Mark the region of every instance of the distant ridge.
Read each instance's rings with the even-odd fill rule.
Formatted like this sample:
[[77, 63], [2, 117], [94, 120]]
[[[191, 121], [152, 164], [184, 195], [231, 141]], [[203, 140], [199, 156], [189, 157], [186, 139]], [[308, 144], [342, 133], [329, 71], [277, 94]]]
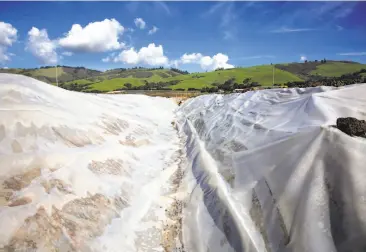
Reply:
[[[284, 84], [290, 82], [298, 82], [322, 78], [337, 77], [347, 74], [351, 74], [366, 68], [366, 64], [361, 64], [357, 62], [347, 61], [324, 60], [307, 61], [300, 63], [285, 63], [270, 65], [264, 65], [248, 67], [241, 67], [230, 69], [218, 69], [212, 72], [192, 73], [174, 68], [168, 69], [162, 67], [152, 68], [135, 67], [133, 68], [119, 68], [102, 71], [82, 67], [64, 66], [58, 66], [58, 81], [61, 86], [66, 87], [73, 85], [71, 89], [79, 91], [99, 91], [103, 92], [121, 89], [129, 89], [142, 87], [152, 83], [148, 88], [162, 88], [183, 90], [209, 88], [217, 86], [229, 80], [241, 84], [246, 78], [262, 86], [272, 86], [274, 73], [274, 83], [278, 85]], [[46, 67], [27, 69], [14, 68], [10, 69], [0, 69], [0, 73], [14, 73], [28, 76], [52, 84], [56, 84], [56, 71], [54, 66], [46, 66]]]

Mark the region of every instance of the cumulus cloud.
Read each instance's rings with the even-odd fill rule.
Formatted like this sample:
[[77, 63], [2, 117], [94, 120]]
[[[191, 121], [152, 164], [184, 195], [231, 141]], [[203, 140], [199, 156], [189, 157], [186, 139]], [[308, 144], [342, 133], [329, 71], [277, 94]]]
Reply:
[[170, 63], [170, 65], [176, 68], [178, 68], [180, 63], [180, 61], [178, 60], [172, 60]]
[[228, 63], [229, 59], [230, 58], [226, 55], [221, 53], [219, 53], [211, 57], [209, 56], [204, 56], [200, 53], [194, 53], [190, 54], [186, 54], [182, 55], [178, 63], [179, 64], [199, 64], [202, 69], [205, 70], [210, 70], [208, 71], [214, 70], [218, 68], [225, 68], [223, 69], [233, 68], [234, 66]]
[[218, 53], [212, 57], [208, 56], [202, 57], [200, 61], [200, 65], [203, 70], [214, 70], [218, 68], [222, 68], [226, 69], [233, 68], [234, 66], [230, 64], [228, 64], [229, 57], [227, 55], [220, 53]]
[[80, 24], [74, 24], [69, 32], [65, 36], [59, 40], [59, 45], [66, 49], [71, 51], [90, 52], [102, 52], [124, 48], [125, 44], [119, 41], [119, 37], [123, 34], [124, 28], [117, 20], [113, 19], [106, 19], [102, 21], [92, 22], [87, 25], [83, 28]]
[[229, 59], [227, 55], [220, 53], [213, 56], [205, 56], [200, 53], [183, 54], [179, 59], [169, 60], [167, 56], [164, 55], [163, 45], [155, 45], [154, 43], [150, 43], [147, 47], [142, 47], [139, 51], [132, 47], [132, 48], [124, 50], [117, 55], [111, 54], [101, 60], [104, 62], [113, 62], [115, 63], [120, 62], [131, 65], [144, 64], [151, 66], [169, 66], [178, 67], [183, 64], [198, 64], [204, 70], [214, 70], [218, 68], [225, 68], [223, 69], [233, 68], [234, 66], [228, 63]]
[[158, 30], [159, 29], [155, 26], [153, 26], [153, 28], [148, 31], [148, 34], [151, 35], [157, 32]]
[[11, 53], [8, 54], [7, 51], [8, 47], [9, 47], [16, 41], [17, 37], [17, 29], [12, 26], [11, 24], [3, 22], [0, 22], [0, 63], [10, 60]]
[[[115, 62], [122, 62], [126, 64], [136, 65], [137, 64], [144, 64], [152, 66], [161, 66], [168, 65], [169, 61], [167, 57], [164, 54], [163, 48], [162, 45], [156, 46], [153, 42], [146, 47], [142, 47], [140, 50], [136, 51], [133, 47], [127, 50], [123, 50], [120, 54], [113, 58], [114, 63]], [[108, 62], [106, 57], [103, 62]], [[112, 59], [108, 59], [109, 61]]]
[[198, 53], [186, 54], [185, 52], [185, 54], [181, 56], [180, 61], [182, 64], [199, 63], [200, 59], [203, 57], [202, 54]]
[[66, 51], [62, 53], [62, 55], [67, 56], [71, 56], [74, 54], [71, 52]]
[[307, 57], [303, 55], [303, 56], [300, 57], [300, 61], [304, 61], [307, 60]]
[[14, 28], [11, 24], [3, 22], [0, 22], [0, 46], [11, 46], [13, 42], [15, 42], [17, 38], [17, 29]]
[[8, 54], [7, 55], [6, 47], [1, 47], [0, 45], [0, 63], [5, 63], [3, 62], [9, 61], [10, 58]]
[[37, 27], [32, 27], [32, 28], [28, 33], [28, 40], [26, 48], [26, 50], [28, 50], [39, 60], [44, 64], [53, 64], [57, 63], [56, 43], [55, 42], [50, 40], [46, 29], [41, 29], [40, 31]]
[[134, 22], [137, 28], [138, 27], [140, 29], [144, 29], [146, 25], [145, 21], [141, 18], [136, 18], [134, 21]]

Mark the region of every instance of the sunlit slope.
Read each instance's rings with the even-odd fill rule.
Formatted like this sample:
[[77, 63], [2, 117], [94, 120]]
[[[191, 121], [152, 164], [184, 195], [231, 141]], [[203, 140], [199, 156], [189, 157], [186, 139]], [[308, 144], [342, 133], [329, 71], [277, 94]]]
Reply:
[[[210, 87], [216, 84], [221, 84], [233, 77], [238, 83], [242, 83], [245, 78], [250, 78], [254, 81], [266, 86], [272, 85], [273, 79], [273, 67], [269, 65], [260, 66], [245, 68], [238, 68], [202, 73], [196, 73], [185, 75], [179, 75], [168, 77], [168, 74], [163, 77], [158, 73], [167, 73], [162, 70], [149, 71], [154, 74], [148, 78], [133, 78], [132, 75], [127, 75], [123, 78], [114, 78], [91, 84], [94, 89], [109, 91], [124, 87], [124, 84], [129, 83], [133, 86], [140, 86], [145, 84], [145, 81], [152, 82], [160, 82], [181, 81], [175, 85], [167, 86], [173, 89], [184, 89], [193, 88], [200, 89], [204, 87]], [[291, 73], [274, 68], [275, 82], [281, 84], [290, 81], [301, 81], [301, 79]]]
[[[206, 86], [210, 87], [214, 84], [223, 84], [227, 80], [233, 78], [235, 79], [237, 83], [243, 83], [243, 80], [247, 78], [251, 78], [253, 82], [257, 82], [264, 86], [271, 86], [273, 82], [273, 66], [269, 65], [264, 65], [262, 66], [257, 66], [245, 68], [238, 68], [223, 70], [216, 71], [204, 73], [191, 74], [186, 76], [181, 77], [182, 81], [178, 84], [171, 87], [175, 89], [178, 88], [201, 88]], [[285, 71], [275, 68], [274, 71], [275, 83], [281, 84], [285, 83], [289, 81], [302, 81], [297, 76]]]
[[[151, 82], [167, 82], [172, 80], [176, 80], [181, 74], [170, 70], [164, 69], [151, 70], [139, 69], [133, 69], [129, 70], [123, 70], [125, 71], [118, 70], [114, 70], [108, 71], [101, 75], [102, 80], [92, 84], [90, 89], [95, 89], [103, 91], [110, 91], [121, 88], [125, 87], [124, 85], [128, 83], [132, 86], [140, 86], [145, 85], [146, 81]], [[73, 81], [68, 83], [74, 83]]]
[[361, 70], [362, 69], [366, 69], [366, 64], [354, 64], [339, 62], [330, 62], [325, 64], [317, 66], [317, 69], [310, 72], [310, 74], [314, 75], [318, 75], [328, 77], [334, 77], [332, 76], [338, 77], [342, 75], [356, 72]]
[[91, 80], [96, 81], [95, 77], [99, 75], [102, 72], [95, 70], [89, 69], [82, 67], [73, 67], [62, 66], [58, 67], [56, 72], [56, 67], [50, 67], [31, 69], [0, 69], [0, 73], [13, 73], [20, 74], [38, 79], [39, 80], [49, 83], [56, 83], [56, 75], [59, 82], [65, 82], [83, 79], [87, 79]]
[[358, 71], [362, 69], [366, 69], [366, 64], [362, 64], [355, 62], [333, 61], [329, 61], [324, 62], [320, 61], [310, 61], [301, 63], [297, 63], [277, 64], [276, 67], [278, 68], [296, 75], [304, 79], [310, 79], [314, 76], [321, 77], [338, 77], [344, 74], [351, 74]]

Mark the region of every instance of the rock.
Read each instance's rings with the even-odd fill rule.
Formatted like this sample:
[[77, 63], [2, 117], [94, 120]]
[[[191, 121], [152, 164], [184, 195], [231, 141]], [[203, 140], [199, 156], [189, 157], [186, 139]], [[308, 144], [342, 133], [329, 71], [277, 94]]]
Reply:
[[338, 118], [336, 124], [337, 128], [343, 132], [351, 136], [361, 136], [366, 137], [366, 124], [365, 120], [359, 120], [355, 118], [351, 117], [347, 117], [345, 118]]

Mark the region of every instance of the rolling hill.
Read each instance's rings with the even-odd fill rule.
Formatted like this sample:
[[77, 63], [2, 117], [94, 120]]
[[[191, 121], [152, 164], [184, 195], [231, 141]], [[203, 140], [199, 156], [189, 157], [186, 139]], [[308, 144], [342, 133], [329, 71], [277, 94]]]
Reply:
[[[57, 68], [57, 77], [59, 82], [65, 82], [79, 80], [89, 78], [93, 78], [102, 74], [102, 72], [97, 70], [88, 69], [83, 67], [76, 67], [62, 66]], [[56, 67], [43, 67], [42, 68], [30, 69], [0, 69], [0, 72], [13, 73], [19, 74], [35, 78], [42, 81], [49, 83], [56, 83]]]
[[338, 77], [342, 75], [356, 72], [362, 69], [366, 69], [366, 64], [361, 64], [356, 62], [346, 61], [333, 61], [329, 60], [325, 62], [323, 61], [315, 61], [300, 63], [277, 64], [276, 68], [289, 72], [296, 75], [305, 80], [317, 77]]
[[[296, 81], [303, 81], [316, 78], [333, 77], [338, 77], [344, 74], [353, 73], [362, 69], [366, 69], [366, 64], [361, 64], [356, 62], [324, 60], [300, 63], [293, 63], [270, 65], [264, 65], [242, 68], [237, 68], [190, 74], [174, 69], [152, 68], [154, 69], [140, 68], [125, 69], [123, 68], [114, 69], [103, 72], [82, 67], [76, 67], [62, 66], [57, 68], [57, 76], [58, 80], [61, 85], [83, 85], [83, 91], [99, 90], [103, 92], [126, 88], [126, 85], [133, 88], [145, 85], [147, 83], [162, 83], [164, 87], [175, 89], [184, 89], [193, 88], [198, 89], [223, 84], [226, 80], [233, 79], [238, 83], [242, 83], [244, 79], [249, 78], [254, 82], [257, 82], [263, 86], [272, 86], [274, 72], [274, 83], [279, 84]], [[45, 67], [40, 69], [0, 69], [0, 72], [16, 73], [32, 77], [52, 84], [56, 84], [56, 71], [55, 67]]]

